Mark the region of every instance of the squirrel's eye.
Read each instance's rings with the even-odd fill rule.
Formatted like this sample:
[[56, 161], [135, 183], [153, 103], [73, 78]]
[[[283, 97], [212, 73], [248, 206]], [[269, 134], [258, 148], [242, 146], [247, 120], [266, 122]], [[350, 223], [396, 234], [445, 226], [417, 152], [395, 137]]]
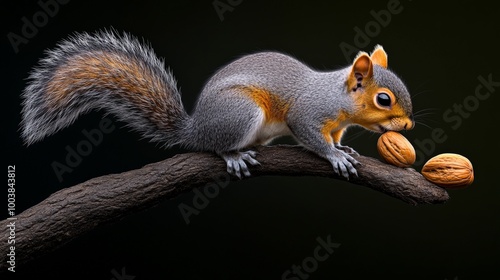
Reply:
[[383, 107], [390, 107], [391, 105], [391, 100], [390, 96], [386, 93], [378, 93], [376, 98], [377, 104]]

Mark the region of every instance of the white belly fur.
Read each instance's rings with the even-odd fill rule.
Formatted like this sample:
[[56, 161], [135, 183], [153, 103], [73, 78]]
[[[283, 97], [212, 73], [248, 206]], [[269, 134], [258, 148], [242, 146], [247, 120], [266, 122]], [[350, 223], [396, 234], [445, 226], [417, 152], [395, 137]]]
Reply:
[[262, 112], [257, 119], [256, 124], [242, 141], [235, 148], [235, 150], [242, 149], [242, 148], [265, 144], [269, 142], [273, 139], [279, 136], [292, 135], [291, 131], [288, 126], [285, 122], [275, 122], [267, 123]]

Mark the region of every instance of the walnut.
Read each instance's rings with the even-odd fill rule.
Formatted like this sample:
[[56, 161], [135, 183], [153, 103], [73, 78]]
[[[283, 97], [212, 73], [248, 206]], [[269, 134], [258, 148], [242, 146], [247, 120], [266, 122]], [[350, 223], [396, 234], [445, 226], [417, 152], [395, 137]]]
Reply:
[[393, 131], [389, 131], [384, 133], [379, 137], [377, 145], [378, 151], [381, 156], [387, 163], [400, 167], [410, 167], [414, 163], [416, 159], [416, 155], [415, 150], [411, 143], [401, 134], [397, 132]]
[[436, 156], [427, 161], [423, 167], [421, 172], [424, 177], [431, 182], [439, 186], [446, 188], [459, 188], [468, 186], [473, 182], [474, 178], [473, 166], [467, 158], [459, 154], [445, 153]]

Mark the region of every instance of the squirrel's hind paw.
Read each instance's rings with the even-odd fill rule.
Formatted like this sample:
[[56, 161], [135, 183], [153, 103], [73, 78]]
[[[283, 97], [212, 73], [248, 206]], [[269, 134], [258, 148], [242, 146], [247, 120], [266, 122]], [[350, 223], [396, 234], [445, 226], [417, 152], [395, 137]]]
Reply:
[[242, 175], [247, 177], [251, 176], [247, 163], [251, 165], [261, 165], [256, 159], [255, 161], [256, 152], [250, 150], [245, 152], [228, 152], [220, 154], [222, 158], [226, 161], [227, 167], [227, 172], [232, 175], [234, 175], [241, 179]]

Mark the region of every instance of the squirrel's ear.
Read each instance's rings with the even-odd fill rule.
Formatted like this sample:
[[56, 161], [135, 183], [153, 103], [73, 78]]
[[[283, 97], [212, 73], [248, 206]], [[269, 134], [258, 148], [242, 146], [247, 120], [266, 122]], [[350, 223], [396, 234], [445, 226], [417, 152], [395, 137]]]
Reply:
[[387, 55], [382, 46], [380, 45], [376, 45], [378, 46], [375, 46], [374, 50], [371, 55], [371, 59], [373, 63], [380, 66], [384, 68], [387, 68], [388, 66], [388, 62]]
[[356, 58], [355, 59], [352, 68], [352, 73], [353, 75], [360, 74], [365, 78], [371, 78], [373, 74], [373, 67], [371, 59], [368, 55], [368, 54], [364, 52], [360, 52]]

